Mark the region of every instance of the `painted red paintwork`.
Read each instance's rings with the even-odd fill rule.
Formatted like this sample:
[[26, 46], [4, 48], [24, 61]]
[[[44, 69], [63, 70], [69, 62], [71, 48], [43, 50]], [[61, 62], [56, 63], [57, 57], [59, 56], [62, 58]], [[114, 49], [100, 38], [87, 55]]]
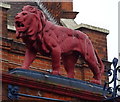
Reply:
[[101, 75], [104, 71], [104, 66], [101, 60], [98, 55], [94, 49], [92, 44], [90, 40], [87, 35], [80, 31], [74, 30], [60, 26], [54, 24], [47, 20], [45, 16], [42, 11], [32, 6], [28, 5], [23, 7], [22, 12], [18, 13], [15, 18], [16, 33], [17, 37], [18, 38], [22, 38], [23, 42], [26, 44], [26, 50], [24, 62], [22, 68], [24, 69], [28, 69], [30, 65], [34, 60], [38, 51], [39, 53], [43, 54], [46, 54], [51, 55], [52, 61], [52, 67], [53, 69], [52, 74], [57, 75], [59, 75], [60, 69], [60, 60], [62, 59], [64, 66], [69, 78], [74, 78], [74, 67], [80, 54], [83, 57], [88, 64], [94, 75], [94, 79], [92, 82], [99, 84], [101, 83]]

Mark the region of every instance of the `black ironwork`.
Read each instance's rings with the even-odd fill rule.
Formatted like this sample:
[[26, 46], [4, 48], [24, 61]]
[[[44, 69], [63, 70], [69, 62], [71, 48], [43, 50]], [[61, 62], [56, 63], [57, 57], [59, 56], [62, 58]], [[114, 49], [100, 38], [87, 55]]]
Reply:
[[8, 85], [8, 98], [14, 100], [14, 99], [18, 99], [19, 97], [19, 95], [17, 94], [19, 90], [19, 87], [18, 86]]
[[[117, 102], [116, 99], [120, 98], [120, 85], [116, 82], [120, 81], [120, 79], [118, 77], [118, 73], [120, 73], [120, 66], [117, 66], [118, 62], [118, 59], [116, 58], [114, 58], [112, 62], [112, 64], [114, 68], [115, 69], [112, 69], [110, 68], [107, 73], [109, 77], [112, 77], [110, 81], [109, 82], [105, 82], [105, 84], [103, 88], [103, 94], [105, 98], [104, 102], [105, 101], [108, 100], [112, 100], [112, 102]], [[111, 83], [111, 87], [110, 85]]]
[[20, 96], [27, 97], [35, 98], [38, 99], [49, 100], [59, 102], [71, 102], [69, 101], [62, 100], [51, 98], [43, 97], [30, 95], [26, 94], [18, 93], [19, 91], [19, 87], [17, 86], [12, 85], [8, 85], [8, 98], [12, 100], [18, 100]]

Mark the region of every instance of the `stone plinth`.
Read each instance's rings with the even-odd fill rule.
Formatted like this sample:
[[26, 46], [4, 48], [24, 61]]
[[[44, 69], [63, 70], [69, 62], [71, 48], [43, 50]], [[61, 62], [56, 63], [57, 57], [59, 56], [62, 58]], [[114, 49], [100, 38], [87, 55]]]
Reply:
[[[79, 80], [65, 77], [61, 76], [53, 75], [45, 73], [29, 70], [21, 69], [17, 68], [10, 71], [10, 73], [3, 73], [3, 81], [6, 85], [10, 84], [19, 86], [20, 87], [20, 91], [19, 93], [34, 95], [38, 95], [38, 94], [43, 97], [53, 98], [62, 100], [66, 100], [80, 102], [85, 102], [86, 100], [89, 102], [93, 101], [98, 102], [100, 102], [103, 98], [102, 91], [103, 93], [103, 87], [100, 85], [98, 85], [91, 83]], [[24, 97], [19, 97], [20, 100], [24, 100]], [[5, 97], [4, 95], [4, 99], [7, 99], [7, 92]], [[6, 90], [8, 89], [4, 89], [2, 90]], [[30, 98], [25, 98], [28, 99]], [[5, 88], [4, 86], [3, 88]]]

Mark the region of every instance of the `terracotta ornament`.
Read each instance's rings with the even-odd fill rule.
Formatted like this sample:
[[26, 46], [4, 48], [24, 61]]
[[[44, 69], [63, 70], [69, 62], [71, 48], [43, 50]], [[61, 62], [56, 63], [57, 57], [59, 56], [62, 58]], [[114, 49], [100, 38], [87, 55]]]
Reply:
[[87, 35], [80, 31], [74, 30], [60, 26], [54, 24], [46, 19], [46, 18], [42, 11], [32, 6], [28, 5], [22, 8], [22, 12], [16, 14], [15, 21], [16, 32], [17, 38], [22, 38], [23, 41], [26, 45], [26, 50], [24, 62], [22, 68], [25, 69], [29, 69], [30, 64], [33, 62], [36, 56], [37, 52], [38, 52], [43, 55], [46, 54], [51, 55], [52, 61], [52, 67], [53, 69], [52, 74], [57, 75], [61, 74], [60, 73], [60, 60], [62, 59], [65, 69], [69, 78], [74, 78], [74, 67], [76, 62], [77, 62], [79, 55], [81, 55], [87, 63], [92, 71], [94, 75], [94, 79], [92, 82], [99, 84], [101, 84], [101, 76], [104, 71], [104, 66], [101, 60], [98, 55], [94, 49], [92, 44], [90, 40]]

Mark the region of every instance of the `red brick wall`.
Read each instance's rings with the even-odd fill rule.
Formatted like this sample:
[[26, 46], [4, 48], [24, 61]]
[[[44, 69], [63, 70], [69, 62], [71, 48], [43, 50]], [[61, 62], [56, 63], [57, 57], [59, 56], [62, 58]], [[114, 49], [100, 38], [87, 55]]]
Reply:
[[62, 2], [61, 4], [61, 8], [66, 11], [73, 11], [73, 3], [71, 2]]
[[60, 23], [60, 18], [63, 18], [74, 19], [78, 13], [79, 12], [73, 12], [73, 3], [71, 2], [43, 2], [43, 3], [47, 9], [53, 16], [53, 18], [54, 16], [56, 20]]
[[[0, 34], [2, 34], [3, 38], [5, 36], [6, 38], [7, 34], [7, 24], [6, 26], [7, 22], [7, 19], [6, 21], [7, 17], [7, 9], [4, 9], [0, 7]], [[2, 26], [1, 27], [1, 25], [2, 25]]]
[[88, 35], [92, 42], [94, 47], [98, 53], [101, 59], [107, 60], [108, 56], [107, 55], [107, 34], [97, 31], [84, 28], [81, 28], [80, 30]]

